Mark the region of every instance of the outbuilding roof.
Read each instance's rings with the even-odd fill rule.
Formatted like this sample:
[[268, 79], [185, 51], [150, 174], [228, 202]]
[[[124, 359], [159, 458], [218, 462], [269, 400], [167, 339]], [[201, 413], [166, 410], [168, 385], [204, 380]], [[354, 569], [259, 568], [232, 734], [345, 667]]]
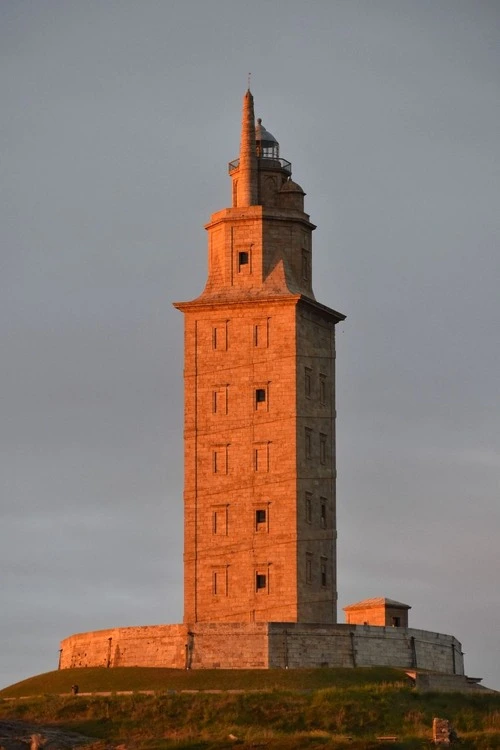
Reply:
[[384, 607], [387, 608], [409, 609], [412, 607], [406, 604], [389, 598], [381, 597], [369, 598], [347, 606], [342, 609], [345, 611], [349, 611], [361, 609], [376, 608]]

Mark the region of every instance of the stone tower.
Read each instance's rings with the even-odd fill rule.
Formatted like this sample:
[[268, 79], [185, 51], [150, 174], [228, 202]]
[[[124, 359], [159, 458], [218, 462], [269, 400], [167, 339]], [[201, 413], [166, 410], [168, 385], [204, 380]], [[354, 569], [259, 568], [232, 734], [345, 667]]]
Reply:
[[304, 211], [304, 191], [291, 178], [291, 164], [280, 157], [278, 141], [254, 117], [253, 96], [248, 90], [244, 95], [239, 158], [228, 165], [232, 184], [232, 206], [213, 214], [208, 225], [208, 279], [204, 292], [195, 300], [174, 305], [185, 314], [185, 544], [184, 559], [185, 593], [184, 622], [275, 622], [336, 623], [336, 607], [335, 326], [345, 316], [317, 302], [312, 289], [312, 232], [315, 228]]

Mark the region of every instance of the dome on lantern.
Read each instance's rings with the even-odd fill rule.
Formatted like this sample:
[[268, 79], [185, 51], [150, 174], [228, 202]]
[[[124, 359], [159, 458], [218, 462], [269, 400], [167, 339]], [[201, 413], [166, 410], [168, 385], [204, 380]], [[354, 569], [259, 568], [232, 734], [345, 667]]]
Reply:
[[273, 135], [263, 127], [261, 118], [258, 118], [255, 128], [257, 151], [257, 156], [259, 157], [275, 159], [279, 158], [279, 144]]

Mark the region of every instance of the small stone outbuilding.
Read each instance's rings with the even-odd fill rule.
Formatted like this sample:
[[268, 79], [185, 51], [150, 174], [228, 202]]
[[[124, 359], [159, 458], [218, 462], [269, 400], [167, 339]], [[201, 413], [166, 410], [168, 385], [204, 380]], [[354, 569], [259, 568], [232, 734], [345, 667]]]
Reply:
[[343, 608], [346, 615], [346, 623], [349, 624], [408, 628], [408, 612], [411, 606], [388, 598], [379, 597], [364, 600]]

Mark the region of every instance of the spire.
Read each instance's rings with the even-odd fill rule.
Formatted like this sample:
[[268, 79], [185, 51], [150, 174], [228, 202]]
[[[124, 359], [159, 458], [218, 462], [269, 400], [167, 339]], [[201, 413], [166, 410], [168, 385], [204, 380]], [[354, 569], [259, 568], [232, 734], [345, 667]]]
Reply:
[[245, 206], [256, 205], [258, 202], [258, 186], [255, 123], [253, 97], [249, 88], [243, 99], [242, 121], [241, 132], [237, 202], [237, 206]]

